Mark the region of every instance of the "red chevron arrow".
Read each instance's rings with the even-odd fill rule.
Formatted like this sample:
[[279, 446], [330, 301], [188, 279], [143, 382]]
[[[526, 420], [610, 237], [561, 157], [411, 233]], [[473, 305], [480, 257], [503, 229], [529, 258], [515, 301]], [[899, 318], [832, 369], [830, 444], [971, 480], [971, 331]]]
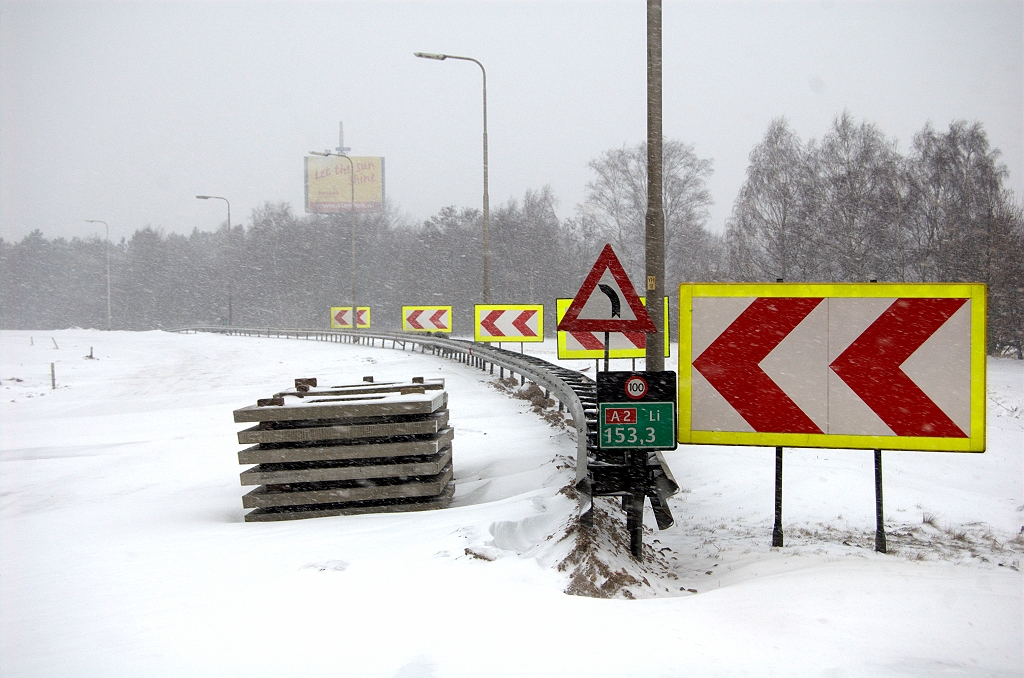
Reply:
[[528, 321], [538, 312], [535, 310], [525, 310], [512, 322], [513, 326], [520, 331], [522, 337], [532, 337], [537, 336], [535, 331], [527, 325]]
[[963, 298], [902, 298], [896, 300], [829, 366], [882, 420], [897, 436], [968, 437], [899, 367], [967, 301]]
[[495, 322], [500, 318], [503, 313], [501, 310], [492, 310], [481, 322], [481, 327], [485, 329], [492, 336], [504, 336], [504, 333], [496, 326]]
[[342, 310], [334, 315], [337, 324], [342, 325], [347, 324], [345, 317], [349, 311]]
[[422, 325], [419, 324], [417, 320], [420, 315], [425, 311], [422, 310], [415, 310], [407, 316], [407, 324], [415, 329], [424, 329]]
[[438, 310], [430, 317], [430, 321], [433, 323], [436, 328], [441, 329], [447, 329], [447, 326], [441, 323], [440, 321], [446, 313], [446, 310]]
[[366, 313], [365, 309], [360, 309], [362, 310], [358, 310], [356, 317], [356, 326], [362, 325], [366, 324], [365, 312]]
[[756, 299], [740, 315], [692, 364], [756, 432], [789, 433], [824, 433], [773, 380], [758, 365], [823, 299], [819, 298], [783, 298], [761, 297]]

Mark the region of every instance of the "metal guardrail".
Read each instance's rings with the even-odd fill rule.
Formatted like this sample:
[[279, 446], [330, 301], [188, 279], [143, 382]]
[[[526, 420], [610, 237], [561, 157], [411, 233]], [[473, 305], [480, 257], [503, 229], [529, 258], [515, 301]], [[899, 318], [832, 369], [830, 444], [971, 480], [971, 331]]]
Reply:
[[[624, 496], [625, 479], [617, 477], [626, 471], [619, 460], [602, 459], [598, 447], [598, 410], [596, 382], [579, 372], [555, 365], [536, 357], [499, 348], [489, 344], [448, 338], [429, 333], [388, 332], [365, 330], [245, 328], [216, 326], [198, 326], [167, 330], [179, 333], [209, 332], [229, 335], [304, 339], [333, 342], [376, 345], [378, 339], [384, 349], [389, 341], [394, 349], [430, 352], [491, 373], [498, 367], [501, 378], [507, 369], [511, 376], [519, 375], [521, 383], [529, 381], [544, 389], [546, 397], [552, 397], [558, 402], [560, 411], [565, 410], [570, 414], [577, 434], [576, 477], [575, 487], [579, 495], [579, 513], [581, 524], [592, 525], [592, 500], [594, 495]], [[647, 462], [647, 495], [651, 500], [659, 528], [665, 529], [674, 523], [666, 499], [677, 492], [679, 487], [660, 452], [651, 452]]]

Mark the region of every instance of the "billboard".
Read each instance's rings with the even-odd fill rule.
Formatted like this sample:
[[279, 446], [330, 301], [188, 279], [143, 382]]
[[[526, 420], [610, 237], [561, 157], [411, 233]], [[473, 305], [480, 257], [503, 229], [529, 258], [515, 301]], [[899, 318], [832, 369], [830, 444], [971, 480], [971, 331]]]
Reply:
[[682, 284], [679, 289], [680, 310], [678, 375], [679, 443], [981, 452], [985, 449], [985, 327], [986, 287], [981, 284], [736, 284]]
[[[384, 184], [384, 157], [373, 157], [305, 156], [305, 211], [312, 213], [341, 213], [351, 211], [381, 211], [385, 195]], [[351, 171], [354, 167], [355, 173], [353, 186]]]

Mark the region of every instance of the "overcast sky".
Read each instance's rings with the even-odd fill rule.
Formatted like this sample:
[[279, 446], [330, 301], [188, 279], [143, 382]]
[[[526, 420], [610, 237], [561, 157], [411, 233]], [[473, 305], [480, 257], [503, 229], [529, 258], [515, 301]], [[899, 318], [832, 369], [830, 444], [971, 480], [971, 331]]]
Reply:
[[[473, 56], [487, 67], [491, 206], [550, 183], [566, 218], [585, 197], [589, 161], [608, 149], [646, 138], [646, 7], [644, 2], [146, 2], [0, 2], [0, 155], [1, 237], [16, 241], [37, 227], [48, 237], [103, 234], [88, 218], [108, 221], [115, 240], [149, 224], [169, 232], [216, 229], [225, 219], [223, 202], [195, 200], [195, 194], [222, 195], [231, 201], [233, 223], [249, 223], [252, 209], [267, 201], [287, 201], [303, 212], [303, 157], [309, 151], [337, 147], [339, 120], [352, 154], [386, 157], [386, 194], [410, 221], [424, 220], [446, 205], [481, 206], [481, 70], [472, 62], [417, 60], [414, 50]], [[714, 160], [712, 229], [721, 231], [743, 180], [749, 153], [774, 117], [786, 116], [802, 139], [820, 138], [842, 110], [876, 124], [905, 151], [926, 121], [943, 131], [955, 118], [981, 121], [1010, 171], [1009, 187], [1024, 196], [1024, 15], [1021, 2], [693, 2], [664, 2], [664, 135], [693, 145], [699, 156]]]

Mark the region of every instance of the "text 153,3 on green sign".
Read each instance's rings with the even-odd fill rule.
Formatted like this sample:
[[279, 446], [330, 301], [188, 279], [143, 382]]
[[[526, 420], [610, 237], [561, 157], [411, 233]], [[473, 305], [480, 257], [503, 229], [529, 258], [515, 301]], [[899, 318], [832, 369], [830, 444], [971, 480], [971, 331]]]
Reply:
[[599, 424], [599, 446], [603, 449], [616, 448], [639, 449], [676, 449], [675, 430], [675, 411], [673, 402], [622, 402], [620, 403], [600, 403]]

